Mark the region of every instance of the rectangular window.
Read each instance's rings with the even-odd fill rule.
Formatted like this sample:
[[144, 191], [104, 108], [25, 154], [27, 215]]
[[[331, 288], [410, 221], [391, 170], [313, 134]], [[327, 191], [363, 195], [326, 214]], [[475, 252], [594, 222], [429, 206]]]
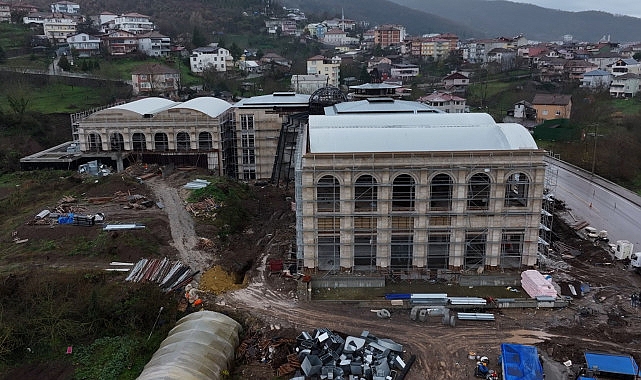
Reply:
[[333, 235], [329, 236], [319, 236], [317, 248], [318, 266], [319, 270], [332, 271], [336, 271], [340, 269], [340, 239], [338, 235]]
[[246, 180], [255, 180], [256, 178], [256, 174], [255, 169], [247, 168], [243, 170], [243, 179]]
[[241, 121], [241, 129], [244, 130], [253, 130], [254, 128], [254, 115], [250, 114], [245, 114], [247, 115], [240, 115]]
[[413, 248], [413, 235], [393, 235], [391, 239], [391, 247], [390, 268], [393, 270], [408, 270], [412, 268]]
[[450, 244], [450, 234], [446, 231], [436, 231], [434, 232], [430, 232], [428, 236], [427, 257], [427, 267], [430, 269], [448, 269]]
[[501, 246], [501, 266], [504, 268], [519, 268], [521, 265], [521, 261], [524, 245], [524, 236], [525, 234], [523, 230], [504, 230], [502, 235]]

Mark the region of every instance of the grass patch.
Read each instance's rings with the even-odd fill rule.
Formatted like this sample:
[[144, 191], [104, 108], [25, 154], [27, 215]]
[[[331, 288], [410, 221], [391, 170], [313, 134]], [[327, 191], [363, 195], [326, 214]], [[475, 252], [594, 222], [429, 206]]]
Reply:
[[610, 101], [613, 108], [617, 111], [621, 112], [625, 115], [635, 115], [641, 113], [641, 102], [636, 97], [631, 99], [613, 99]]

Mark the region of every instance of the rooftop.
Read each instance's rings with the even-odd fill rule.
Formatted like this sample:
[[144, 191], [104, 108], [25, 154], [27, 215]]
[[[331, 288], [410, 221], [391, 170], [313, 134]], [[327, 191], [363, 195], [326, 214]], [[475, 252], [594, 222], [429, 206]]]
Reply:
[[310, 115], [309, 120], [310, 153], [349, 153], [394, 152], [476, 151], [493, 150], [537, 150], [538, 148], [531, 134], [522, 125], [509, 123], [496, 124], [489, 114], [467, 114], [431, 113], [385, 114], [371, 113], [369, 114], [352, 114]]
[[308, 106], [310, 95], [302, 94], [297, 94], [293, 92], [275, 92], [274, 94], [257, 96], [243, 99], [233, 105], [237, 108], [258, 108], [278, 106]]

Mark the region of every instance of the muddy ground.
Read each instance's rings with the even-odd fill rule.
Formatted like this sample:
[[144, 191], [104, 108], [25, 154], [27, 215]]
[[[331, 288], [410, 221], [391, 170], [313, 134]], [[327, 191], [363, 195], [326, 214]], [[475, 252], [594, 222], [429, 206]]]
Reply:
[[[289, 260], [295, 233], [295, 216], [291, 206], [292, 191], [272, 186], [252, 186], [255, 197], [245, 202], [251, 216], [246, 230], [223, 241], [217, 240], [215, 225], [195, 218], [186, 208], [185, 200], [189, 192], [180, 187], [201, 173], [192, 171], [177, 171], [164, 177], [149, 178], [140, 183], [114, 177], [80, 197], [79, 202], [89, 212], [103, 212], [109, 222], [146, 224], [146, 230], [112, 233], [105, 242], [109, 256], [73, 256], [63, 253], [33, 258], [37, 265], [96, 267], [107, 267], [110, 261], [136, 262], [142, 255], [131, 243], [136, 234], [143, 234], [157, 245], [157, 256], [177, 258], [203, 273], [215, 264], [245, 280], [243, 289], [219, 294], [202, 292], [205, 308], [227, 313], [242, 321], [246, 327], [243, 339], [249, 339], [252, 355], [242, 354], [233, 374], [244, 379], [273, 379], [293, 347], [282, 343], [270, 358], [256, 347], [268, 347], [265, 341], [275, 342], [275, 338], [294, 339], [302, 330], [312, 332], [315, 328], [324, 327], [345, 335], [360, 335], [364, 329], [382, 338], [389, 338], [404, 345], [407, 356], [416, 354], [416, 361], [405, 379], [472, 379], [475, 361], [469, 359], [470, 352], [488, 356], [495, 364], [502, 342], [534, 344], [552, 361], [582, 363], [585, 350], [632, 354], [641, 364], [641, 309], [631, 306], [630, 295], [641, 290], [641, 277], [627, 269], [624, 263], [614, 262], [607, 252], [579, 238], [573, 230], [555, 220], [555, 237], [574, 249], [571, 254], [551, 252], [542, 270], [560, 284], [588, 284], [590, 289], [585, 295], [572, 298], [569, 307], [560, 309], [495, 310], [495, 322], [459, 322], [456, 327], [444, 326], [439, 319], [426, 322], [410, 321], [409, 310], [391, 309], [391, 319], [379, 319], [370, 307], [350, 302], [308, 302], [299, 297], [301, 280], [270, 273], [265, 270], [268, 260], [274, 258]], [[99, 236], [99, 228], [55, 225], [35, 225], [26, 223], [15, 231], [19, 239], [29, 239], [30, 244], [53, 244], [61, 236], [71, 243], [75, 237]], [[114, 194], [141, 195], [153, 201], [152, 207], [131, 208], [128, 199]], [[88, 198], [113, 197], [102, 204], [88, 203]], [[139, 168], [134, 177], [154, 170]], [[202, 244], [202, 237], [213, 244]]]

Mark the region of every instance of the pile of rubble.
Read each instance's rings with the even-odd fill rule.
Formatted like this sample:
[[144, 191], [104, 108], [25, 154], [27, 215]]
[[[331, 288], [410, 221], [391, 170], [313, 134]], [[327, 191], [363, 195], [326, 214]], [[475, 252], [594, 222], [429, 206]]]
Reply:
[[221, 202], [216, 202], [213, 198], [208, 198], [202, 201], [193, 203], [186, 204], [186, 208], [192, 215], [196, 217], [215, 218], [218, 209], [223, 206]]
[[124, 204], [123, 209], [144, 209], [152, 207], [156, 204], [151, 200], [145, 196], [140, 194], [131, 194], [130, 192], [116, 191], [112, 196], [96, 197], [91, 197], [86, 200], [92, 204], [102, 204], [111, 202]]
[[333, 379], [354, 378], [367, 380], [393, 378], [400, 372], [404, 373], [410, 368], [402, 358], [403, 346], [389, 339], [378, 338], [367, 331], [363, 331], [359, 337], [351, 336], [344, 338], [328, 329], [320, 328], [311, 333], [303, 332], [296, 338], [296, 357], [297, 361], [288, 364], [300, 363], [300, 367], [292, 379], [301, 380], [317, 376], [327, 379]]

